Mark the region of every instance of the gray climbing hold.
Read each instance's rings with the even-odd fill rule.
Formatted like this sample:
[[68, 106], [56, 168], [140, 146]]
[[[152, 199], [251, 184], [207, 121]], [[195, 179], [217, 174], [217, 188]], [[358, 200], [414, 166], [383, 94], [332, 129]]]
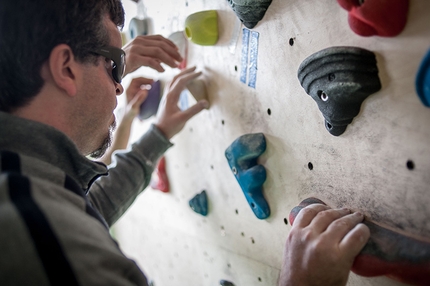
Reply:
[[254, 28], [257, 24], [264, 16], [266, 12], [272, 1], [273, 0], [227, 0], [230, 5], [237, 16], [240, 20], [246, 27], [250, 29]]
[[325, 119], [325, 125], [327, 130], [334, 136], [338, 136], [344, 133], [347, 127], [358, 114], [360, 110], [362, 102], [370, 95], [381, 89], [381, 85], [378, 75], [378, 70], [375, 55], [373, 52], [357, 47], [330, 47], [313, 54], [304, 60], [301, 64], [298, 70], [298, 77], [301, 84], [305, 90], [316, 102]]
[[220, 280], [220, 285], [223, 286], [235, 286], [232, 282], [225, 280]]

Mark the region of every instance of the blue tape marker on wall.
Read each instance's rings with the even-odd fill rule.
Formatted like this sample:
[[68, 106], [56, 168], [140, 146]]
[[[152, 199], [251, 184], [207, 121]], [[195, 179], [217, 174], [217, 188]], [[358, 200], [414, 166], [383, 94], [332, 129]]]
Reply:
[[247, 76], [248, 58], [249, 44], [250, 30], [245, 28], [243, 29], [242, 40], [242, 45], [241, 64], [241, 70], [240, 81], [246, 84]]
[[256, 87], [257, 69], [258, 49], [259, 32], [252, 31], [251, 33], [250, 44], [250, 54], [249, 77], [249, 81], [248, 86], [254, 88]]

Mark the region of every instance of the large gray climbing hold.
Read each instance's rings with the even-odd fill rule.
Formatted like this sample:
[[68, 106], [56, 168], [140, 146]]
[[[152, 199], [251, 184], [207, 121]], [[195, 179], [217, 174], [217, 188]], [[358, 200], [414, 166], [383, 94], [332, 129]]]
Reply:
[[334, 136], [338, 136], [344, 133], [347, 127], [358, 114], [360, 110], [362, 102], [370, 95], [381, 89], [381, 85], [378, 75], [378, 70], [375, 56], [373, 52], [357, 47], [330, 47], [313, 54], [304, 60], [301, 64], [298, 70], [298, 77], [301, 84], [305, 90], [316, 102], [325, 119], [325, 125], [327, 130]]
[[272, 1], [273, 0], [227, 0], [235, 13], [240, 20], [246, 27], [250, 29], [254, 28], [257, 24], [264, 16], [266, 12]]

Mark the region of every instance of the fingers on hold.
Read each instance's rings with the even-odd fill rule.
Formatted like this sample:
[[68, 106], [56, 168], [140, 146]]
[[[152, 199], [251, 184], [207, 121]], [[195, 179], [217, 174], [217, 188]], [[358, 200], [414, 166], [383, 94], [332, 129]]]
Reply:
[[198, 77], [203, 73], [201, 72], [191, 72], [193, 73], [186, 74], [179, 78], [179, 84], [184, 86], [185, 87], [187, 83]]
[[153, 58], [149, 56], [138, 55], [134, 54], [136, 55], [131, 56], [127, 63], [126, 67], [130, 70], [129, 72], [133, 71], [142, 66], [146, 66], [154, 69], [160, 72], [163, 72], [164, 70], [160, 64], [160, 60]]
[[134, 53], [140, 54], [143, 56], [147, 56], [158, 59], [168, 65], [172, 67], [176, 67], [177, 65], [178, 64], [174, 61], [176, 60], [178, 61], [182, 60], [179, 53], [178, 52], [175, 47], [172, 47], [163, 42], [161, 44], [159, 43], [152, 43], [148, 42], [148, 43], [145, 47], [138, 51], [134, 51]]
[[141, 103], [147, 98], [148, 94], [148, 90], [144, 89], [142, 90], [140, 90], [137, 95], [138, 99], [138, 102]]
[[147, 95], [147, 90], [139, 90], [134, 96], [134, 97], [129, 100], [128, 103], [132, 105], [132, 106], [139, 105], [146, 99]]
[[204, 104], [198, 102], [184, 111], [182, 113], [184, 118], [183, 118], [185, 122], [187, 121], [194, 116], [204, 109]]
[[196, 68], [197, 67], [193, 67], [183, 71], [174, 77], [171, 87], [176, 88], [177, 85], [181, 89], [179, 92], [184, 88], [188, 82], [196, 78], [202, 74], [202, 72], [194, 72]]
[[195, 67], [190, 67], [192, 68], [188, 68], [180, 72], [180, 73], [175, 76], [174, 77], [172, 81], [172, 86], [178, 79], [179, 78], [185, 74], [189, 73], [195, 70], [197, 68]]
[[166, 52], [171, 56], [177, 60], [181, 62], [182, 58], [178, 51], [178, 47], [171, 41], [168, 39], [164, 38], [161, 36], [159, 36], [163, 39], [157, 41], [159, 42], [154, 44]]
[[160, 47], [154, 47], [149, 49], [153, 50], [151, 52], [152, 56], [157, 58], [163, 62], [171, 67], [177, 67], [177, 63], [176, 63], [175, 59], [180, 59], [179, 53], [175, 51], [173, 51], [171, 47], [169, 49]]
[[194, 79], [200, 76], [201, 74], [201, 72], [196, 72], [198, 73], [192, 73], [185, 75], [182, 76], [178, 78], [172, 87], [172, 91], [173, 93], [178, 95], [178, 99], [181, 92], [185, 89], [187, 84]]
[[359, 254], [359, 253], [366, 244], [370, 236], [370, 231], [368, 227], [363, 223], [359, 223], [352, 228], [343, 238], [339, 245], [339, 250], [345, 253], [349, 253], [353, 257]]
[[140, 37], [145, 38], [151, 40], [160, 41], [164, 42], [173, 47], [175, 47], [174, 43], [168, 39], [158, 34], [156, 35], [142, 36]]
[[328, 210], [322, 211], [318, 213], [312, 221], [311, 226], [315, 228], [318, 232], [322, 232], [326, 230], [329, 226], [333, 225], [333, 224], [342, 226], [343, 225], [343, 221], [339, 219], [350, 214], [351, 213], [349, 209], [330, 209]]
[[297, 216], [294, 222], [294, 226], [297, 227], [304, 227], [308, 226], [318, 213], [325, 210], [330, 209], [329, 207], [324, 205], [318, 204], [314, 204], [306, 207], [301, 210]]
[[188, 74], [194, 72], [196, 70], [196, 66], [194, 66], [189, 68], [188, 68], [181, 71], [176, 77], [177, 78], [178, 78], [186, 74]]
[[163, 72], [166, 70], [161, 66], [161, 62], [153, 58], [149, 58], [148, 60], [148, 64], [147, 66], [156, 70], [159, 72]]
[[137, 77], [139, 78], [133, 78], [132, 81], [130, 85], [132, 84], [139, 87], [142, 85], [152, 84], [155, 81], [152, 79], [141, 77]]

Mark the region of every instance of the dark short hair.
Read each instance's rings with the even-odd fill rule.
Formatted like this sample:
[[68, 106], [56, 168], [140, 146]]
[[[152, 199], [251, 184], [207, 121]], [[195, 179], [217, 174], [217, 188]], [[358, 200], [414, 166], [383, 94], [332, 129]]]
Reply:
[[81, 62], [95, 62], [93, 51], [98, 48], [108, 45], [110, 41], [109, 34], [103, 23], [104, 16], [108, 14], [113, 22], [122, 30], [124, 22], [124, 11], [120, 0], [0, 0], [0, 111], [11, 112], [22, 106], [26, 105], [41, 89], [44, 83], [40, 73], [43, 63], [47, 61], [53, 48], [60, 44], [67, 44], [72, 50], [76, 59]]

